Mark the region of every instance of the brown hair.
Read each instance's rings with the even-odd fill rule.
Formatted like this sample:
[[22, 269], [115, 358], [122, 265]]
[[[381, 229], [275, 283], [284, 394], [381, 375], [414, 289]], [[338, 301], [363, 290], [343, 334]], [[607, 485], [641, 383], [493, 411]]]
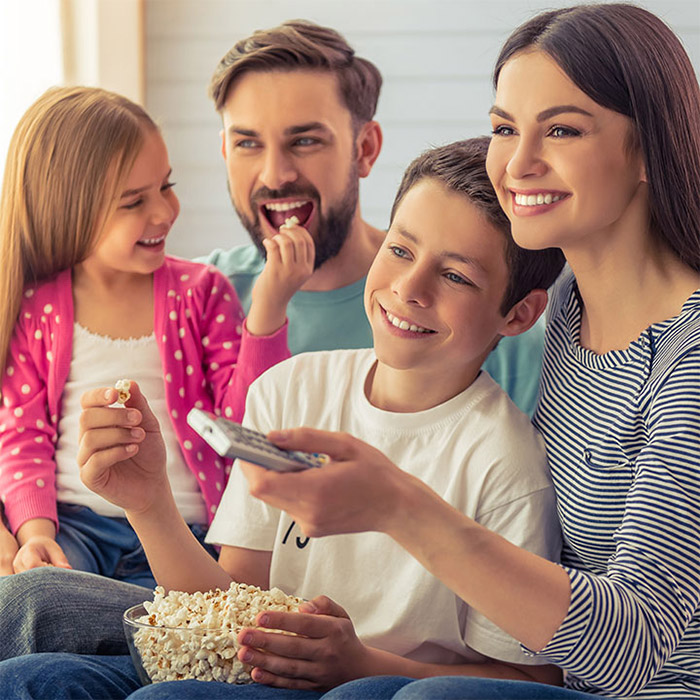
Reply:
[[264, 72], [306, 70], [322, 71], [336, 75], [341, 99], [352, 115], [355, 126], [371, 120], [375, 113], [382, 82], [381, 74], [371, 61], [357, 57], [342, 35], [333, 29], [302, 20], [291, 20], [271, 29], [255, 31], [250, 37], [238, 41], [219, 63], [210, 82], [209, 93], [219, 111], [223, 108], [233, 84], [242, 74], [252, 71]]
[[78, 264], [88, 256], [100, 235], [105, 222], [116, 206], [119, 195], [143, 143], [144, 128], [157, 128], [144, 109], [122, 96], [95, 87], [50, 88], [33, 103], [19, 121], [9, 146], [0, 202], [0, 376], [4, 371], [13, 330], [20, 310], [23, 289]]
[[560, 249], [527, 250], [518, 246], [511, 236], [510, 223], [501, 207], [486, 170], [486, 157], [490, 140], [488, 137], [479, 137], [452, 143], [425, 151], [410, 164], [404, 174], [391, 210], [391, 221], [406, 193], [421, 180], [428, 178], [436, 180], [448, 190], [462, 195], [483, 213], [489, 223], [503, 234], [506, 261], [509, 271], [509, 282], [500, 307], [501, 314], [505, 315], [514, 305], [534, 289], [548, 289], [558, 276], [564, 264], [564, 257]]
[[650, 226], [652, 233], [672, 249], [683, 262], [700, 271], [700, 203], [696, 194], [700, 177], [700, 87], [692, 65], [680, 41], [663, 21], [648, 11], [634, 5], [613, 3], [584, 5], [542, 13], [522, 25], [508, 38], [498, 58], [494, 73], [494, 87], [505, 63], [521, 50], [538, 49], [548, 54], [563, 70], [579, 89], [600, 105], [631, 118], [634, 128], [633, 141], [643, 154], [650, 196]]

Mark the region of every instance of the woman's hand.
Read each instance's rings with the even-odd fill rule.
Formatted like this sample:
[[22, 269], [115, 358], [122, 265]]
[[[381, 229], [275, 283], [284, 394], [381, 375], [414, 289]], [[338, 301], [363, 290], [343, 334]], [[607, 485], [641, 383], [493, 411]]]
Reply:
[[130, 390], [131, 396], [125, 407], [109, 407], [116, 401], [118, 393], [114, 388], [104, 388], [88, 391], [80, 398], [83, 409], [80, 420], [80, 431], [78, 461], [82, 481], [90, 489], [112, 503], [129, 511], [140, 512], [149, 509], [169, 488], [165, 465], [166, 458], [165, 447], [158, 423], [136, 382], [132, 382]]
[[255, 622], [262, 627], [290, 632], [295, 635], [285, 635], [256, 628], [246, 628], [238, 634], [238, 641], [242, 645], [238, 652], [238, 658], [245, 663], [254, 666], [251, 675], [256, 682], [276, 687], [322, 691], [370, 673], [372, 650], [362, 644], [356, 634], [352, 623], [344, 609], [325, 596], [320, 596], [302, 605], [298, 613], [272, 611], [260, 613]]
[[239, 462], [248, 481], [251, 494], [274, 507], [285, 511], [294, 518], [306, 536], [316, 537], [334, 534], [374, 530], [389, 533], [400, 523], [402, 508], [402, 496], [408, 488], [429, 489], [422, 482], [401, 470], [378, 450], [345, 433], [334, 433], [307, 428], [300, 428], [286, 431], [272, 431], [267, 437], [281, 448], [328, 454], [332, 459], [322, 467], [291, 473], [279, 473], [245, 462]]
[[266, 266], [256, 281], [251, 293], [252, 303], [246, 321], [246, 325], [249, 333], [259, 336], [271, 335], [285, 323], [287, 305], [292, 296], [300, 289], [311, 276], [314, 270], [315, 251], [314, 242], [307, 230], [296, 224], [281, 226], [277, 235], [262, 240], [267, 254]]

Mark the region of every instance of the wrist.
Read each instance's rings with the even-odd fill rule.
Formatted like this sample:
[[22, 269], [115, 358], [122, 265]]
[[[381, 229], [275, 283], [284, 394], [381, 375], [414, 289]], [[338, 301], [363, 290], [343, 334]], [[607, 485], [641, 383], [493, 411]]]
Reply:
[[39, 537], [47, 537], [51, 539], [55, 539], [56, 533], [56, 528], [54, 522], [47, 518], [40, 517], [38, 518], [33, 518], [24, 522], [17, 530], [16, 537], [18, 544], [22, 546], [31, 539]]
[[277, 332], [286, 323], [286, 303], [279, 305], [275, 311], [259, 311], [254, 304], [245, 320], [246, 329], [251, 336], [270, 336]]

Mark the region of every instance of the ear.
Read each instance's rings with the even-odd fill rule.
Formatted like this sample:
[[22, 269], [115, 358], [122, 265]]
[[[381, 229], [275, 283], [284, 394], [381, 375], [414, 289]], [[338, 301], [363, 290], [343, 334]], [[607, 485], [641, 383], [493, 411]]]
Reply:
[[514, 305], [506, 315], [504, 324], [499, 333], [503, 336], [514, 336], [523, 333], [531, 328], [542, 314], [546, 307], [548, 298], [547, 291], [543, 289], [536, 289], [531, 291], [521, 300]]
[[225, 129], [221, 129], [220, 131], [221, 145], [221, 152], [222, 156], [226, 161], [226, 134]]
[[369, 121], [362, 126], [359, 132], [356, 140], [358, 171], [359, 177], [363, 178], [368, 176], [381, 150], [383, 139], [382, 131], [379, 125], [376, 121]]

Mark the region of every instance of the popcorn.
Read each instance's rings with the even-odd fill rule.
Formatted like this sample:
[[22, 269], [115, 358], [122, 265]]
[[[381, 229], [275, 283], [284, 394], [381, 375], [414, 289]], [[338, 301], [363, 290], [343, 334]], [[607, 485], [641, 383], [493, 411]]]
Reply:
[[130, 388], [131, 384], [130, 380], [126, 379], [119, 379], [115, 384], [115, 388], [119, 393], [117, 403], [123, 405], [129, 400], [130, 396]]
[[234, 684], [251, 683], [250, 666], [239, 661], [236, 655], [239, 646], [236, 637], [241, 628], [255, 626], [255, 617], [263, 610], [296, 612], [303, 600], [294, 596], [289, 596], [277, 588], [266, 590], [240, 583], [231, 583], [229, 589], [192, 593], [171, 591], [166, 595], [162, 586], [156, 587], [153, 602], [143, 602], [148, 614], [135, 620], [150, 627], [139, 627], [134, 634], [134, 643], [140, 656], [143, 668], [153, 682], [188, 679], [211, 680]]
[[292, 215], [291, 217], [286, 218], [284, 223], [282, 226], [286, 227], [290, 227], [296, 225], [298, 225], [300, 222], [297, 216], [296, 215]]

